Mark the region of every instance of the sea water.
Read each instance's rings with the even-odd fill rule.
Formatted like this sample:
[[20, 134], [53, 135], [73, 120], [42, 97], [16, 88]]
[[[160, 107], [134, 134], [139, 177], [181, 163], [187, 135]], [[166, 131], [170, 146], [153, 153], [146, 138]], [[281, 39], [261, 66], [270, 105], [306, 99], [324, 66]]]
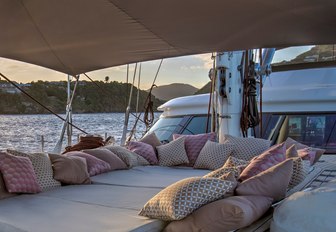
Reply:
[[[8, 148], [12, 148], [23, 151], [35, 152], [43, 150], [50, 153], [54, 148], [60, 137], [63, 125], [63, 121], [53, 115], [0, 115], [0, 150], [4, 150]], [[72, 119], [72, 123], [89, 134], [96, 134], [101, 136], [104, 138], [107, 136], [112, 136], [116, 139], [116, 144], [119, 144], [121, 139], [123, 128], [125, 113], [93, 113], [91, 114], [73, 114]], [[140, 138], [145, 131], [146, 127], [140, 120], [137, 124], [136, 138]], [[79, 136], [84, 135], [84, 133], [74, 128], [73, 129], [72, 144], [77, 143]], [[134, 124], [136, 118], [130, 114], [128, 130], [131, 130]], [[67, 144], [66, 134], [63, 141], [63, 149]], [[159, 118], [160, 113], [155, 113], [155, 121]], [[61, 117], [65, 118], [65, 115], [60, 115]]]

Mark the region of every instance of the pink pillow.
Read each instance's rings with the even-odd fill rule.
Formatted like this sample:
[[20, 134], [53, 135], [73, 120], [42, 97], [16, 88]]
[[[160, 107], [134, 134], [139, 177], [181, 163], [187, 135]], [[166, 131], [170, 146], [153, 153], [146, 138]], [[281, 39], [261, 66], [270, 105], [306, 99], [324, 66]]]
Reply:
[[3, 176], [8, 192], [13, 193], [36, 193], [41, 192], [41, 188], [37, 182], [37, 179], [31, 162], [29, 158], [25, 157], [18, 157], [2, 152], [0, 154], [0, 171], [2, 172]]
[[75, 156], [85, 158], [87, 163], [88, 172], [90, 176], [92, 176], [107, 172], [111, 170], [111, 169], [110, 165], [106, 162], [93, 156], [83, 152], [77, 151], [73, 151], [65, 154], [63, 155], [68, 156]]
[[143, 142], [131, 141], [128, 144], [128, 149], [132, 151], [146, 159], [149, 163], [153, 165], [158, 164], [158, 160], [154, 149], [152, 145]]
[[280, 163], [286, 159], [286, 145], [285, 143], [281, 143], [273, 146], [264, 152], [260, 155], [252, 159], [250, 163], [242, 172], [239, 178], [242, 181], [246, 180], [266, 170], [279, 163]]
[[199, 154], [202, 149], [208, 140], [213, 141], [213, 143], [216, 139], [216, 134], [214, 133], [205, 133], [207, 134], [189, 135], [185, 135], [175, 134], [173, 135], [173, 139], [175, 140], [180, 137], [185, 137], [185, 147], [189, 161], [189, 166], [193, 166], [198, 157]]
[[310, 165], [313, 165], [315, 160], [316, 155], [316, 151], [314, 150], [309, 149], [311, 148], [305, 148], [297, 150], [298, 156], [302, 158], [302, 160], [308, 160], [310, 161]]

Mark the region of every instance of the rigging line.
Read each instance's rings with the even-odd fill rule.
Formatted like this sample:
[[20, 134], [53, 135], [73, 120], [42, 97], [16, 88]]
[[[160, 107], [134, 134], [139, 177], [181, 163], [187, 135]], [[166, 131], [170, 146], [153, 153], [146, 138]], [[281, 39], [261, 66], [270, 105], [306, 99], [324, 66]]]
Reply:
[[[45, 106], [32, 96], [31, 95], [16, 84], [4, 75], [5, 74], [0, 73], [0, 76], [7, 80], [7, 81], [13, 85], [23, 93], [38, 104], [43, 108], [63, 121], [66, 122], [66, 119], [65, 119], [47, 107]], [[89, 134], [72, 123], [71, 122], [67, 122], [67, 123], [75, 128], [80, 131], [86, 134]]]
[[139, 68], [138, 78], [138, 82], [137, 89], [138, 87], [137, 91], [137, 95], [136, 110], [136, 115], [138, 115], [139, 102], [140, 92], [140, 85], [141, 71], [141, 67], [142, 63], [140, 63]]
[[[91, 78], [85, 73], [82, 74], [84, 75], [92, 82], [100, 89], [106, 94], [107, 94], [108, 97], [109, 95], [109, 93], [103, 88], [99, 85], [98, 85], [96, 81], [95, 81]], [[138, 117], [137, 115], [131, 112], [129, 113], [136, 118]], [[142, 119], [138, 119], [142, 122], [145, 123]], [[126, 97], [126, 105], [127, 103], [127, 95]], [[128, 77], [127, 79], [127, 84], [128, 82]], [[127, 87], [128, 89], [128, 84]], [[127, 91], [128, 93], [128, 90]]]
[[130, 91], [128, 102], [128, 107], [132, 106], [131, 105], [131, 103], [133, 92], [133, 91], [135, 80], [137, 69], [138, 63], [136, 63], [135, 66], [133, 77], [132, 85]]
[[[126, 79], [126, 93], [127, 93], [129, 93], [128, 92], [128, 88], [129, 74], [129, 64], [127, 64], [127, 68]], [[125, 109], [127, 106], [127, 94], [125, 95]]]
[[[156, 86], [155, 83], [156, 80], [158, 76], [158, 74], [161, 68], [163, 61], [163, 59], [161, 59], [160, 63], [157, 70], [155, 77], [152, 83], [152, 85], [150, 89], [146, 99], [145, 102], [143, 109], [146, 111], [147, 109], [146, 103], [147, 103], [151, 96], [151, 93], [154, 86]], [[128, 141], [130, 141], [135, 131], [136, 126], [138, 122], [139, 121], [142, 114], [142, 112], [140, 112], [138, 116], [137, 116], [129, 137], [128, 136]], [[144, 121], [146, 121], [145, 119]]]

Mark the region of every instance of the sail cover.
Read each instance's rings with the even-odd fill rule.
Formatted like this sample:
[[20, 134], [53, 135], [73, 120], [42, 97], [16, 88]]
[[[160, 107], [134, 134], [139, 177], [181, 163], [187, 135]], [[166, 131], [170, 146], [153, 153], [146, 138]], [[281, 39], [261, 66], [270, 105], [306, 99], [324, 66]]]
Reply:
[[257, 0], [253, 1], [239, 0], [136, 0], [0, 0], [0, 56], [35, 64], [73, 75], [108, 67], [140, 61], [217, 51], [228, 51], [264, 47], [283, 47], [297, 45], [328, 44], [335, 43], [336, 37], [335, 25], [336, 21], [336, 0], [311, 1], [307, 0]]

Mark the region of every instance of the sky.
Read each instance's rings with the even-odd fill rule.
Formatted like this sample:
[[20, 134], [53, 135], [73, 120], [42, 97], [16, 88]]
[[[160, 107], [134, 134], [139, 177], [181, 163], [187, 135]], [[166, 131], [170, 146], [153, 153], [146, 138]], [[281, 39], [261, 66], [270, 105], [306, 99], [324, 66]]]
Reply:
[[[203, 54], [199, 55], [188, 56], [164, 59], [155, 85], [165, 85], [173, 83], [186, 83], [192, 85], [197, 88], [203, 87], [209, 80], [208, 73], [213, 64], [211, 57], [211, 54]], [[0, 72], [2, 73], [10, 79], [15, 81], [25, 83], [38, 80], [51, 81], [67, 80], [67, 76], [65, 74], [45, 68], [34, 65], [8, 59], [0, 58]], [[126, 82], [126, 65], [100, 70], [86, 73], [86, 74], [94, 80], [99, 80], [104, 81], [106, 76], [109, 76], [110, 81]], [[160, 60], [142, 62], [141, 74], [140, 89], [149, 89], [152, 83], [158, 68]], [[284, 49], [277, 51], [273, 61], [278, 62], [290, 59], [303, 52], [308, 50], [313, 46], [306, 46], [302, 47], [295, 47]], [[129, 79], [132, 79], [135, 65], [131, 63], [130, 70]], [[85, 76], [81, 75], [81, 80], [88, 80]], [[135, 84], [137, 86], [138, 75]]]

